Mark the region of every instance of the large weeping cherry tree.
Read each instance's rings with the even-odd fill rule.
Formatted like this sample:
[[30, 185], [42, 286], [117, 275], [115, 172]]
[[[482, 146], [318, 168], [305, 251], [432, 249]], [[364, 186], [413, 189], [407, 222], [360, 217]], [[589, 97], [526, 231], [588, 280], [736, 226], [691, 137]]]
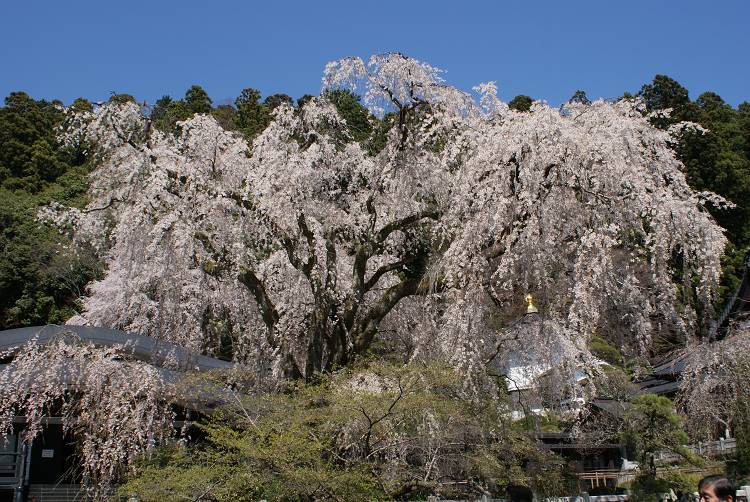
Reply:
[[[670, 146], [673, 132], [654, 129], [636, 101], [569, 103], [558, 109], [536, 102], [527, 114], [512, 110], [497, 98], [494, 83], [480, 84], [471, 95], [445, 84], [438, 69], [399, 54], [383, 54], [370, 59], [348, 58], [326, 66], [322, 95], [297, 108], [280, 104], [270, 125], [250, 145], [205, 114], [180, 123], [177, 136], [155, 130], [136, 104], [112, 102], [89, 112], [72, 112], [60, 136], [101, 159], [91, 175], [91, 202], [83, 211], [52, 205], [40, 210], [39, 219], [93, 245], [107, 263], [105, 277], [89, 285], [82, 312], [68, 322], [116, 328], [173, 342], [190, 349], [238, 361], [244, 377], [260, 388], [274, 388], [283, 378], [311, 378], [316, 372], [332, 370], [378, 350], [406, 361], [446, 361], [463, 374], [468, 395], [488, 385], [488, 375], [509, 375], [514, 367], [542, 368], [531, 376], [557, 400], [575, 397], [574, 373], [596, 369], [588, 344], [594, 332], [632, 354], [648, 354], [657, 339], [686, 341], [701, 334], [711, 316], [725, 238], [704, 205], [727, 203], [715, 195], [691, 191]], [[92, 347], [58, 343], [25, 347], [0, 375], [8, 385], [0, 404], [0, 430], [7, 430], [15, 414], [36, 417], [30, 430], [33, 437], [41, 413], [63, 402], [68, 426], [87, 434], [89, 448], [83, 452], [87, 473], [109, 481], [114, 457], [125, 463], [151, 445], [170, 420], [160, 372]], [[373, 113], [391, 124], [383, 149], [365, 148], [353, 139], [350, 128], [327, 97], [341, 89], [359, 94]], [[53, 375], [67, 375], [66, 360], [79, 369], [74, 386], [86, 406], [77, 409], [65, 379], [50, 378], [24, 393], [23, 382], [38, 381], [40, 361], [55, 361]], [[144, 426], [134, 442], [132, 429], [100, 427], [114, 420]], [[540, 313], [524, 316], [524, 295], [535, 294]], [[105, 413], [77, 412], [105, 402]], [[722, 373], [696, 366], [691, 374]]]
[[[632, 353], [648, 353], [656, 337], [685, 340], [700, 333], [710, 317], [725, 238], [703, 206], [725, 203], [715, 195], [691, 191], [671, 147], [670, 133], [653, 128], [636, 101], [569, 103], [558, 109], [536, 102], [528, 114], [511, 110], [496, 97], [494, 83], [482, 84], [470, 94], [445, 84], [438, 69], [395, 52], [363, 60], [353, 57], [328, 64], [323, 80], [324, 91], [343, 89], [359, 94], [377, 117], [387, 113], [392, 124], [385, 147], [374, 156], [352, 139], [346, 123], [323, 94], [300, 107], [278, 106], [272, 124], [250, 145], [203, 114], [184, 122], [177, 138], [152, 129], [134, 104], [110, 104], [76, 120], [66, 133], [67, 140], [96, 142], [103, 162], [92, 174], [93, 202], [81, 212], [49, 207], [43, 218], [69, 224], [79, 239], [94, 241], [108, 261], [107, 276], [90, 286], [83, 313], [70, 321], [119, 328], [180, 343], [189, 348], [232, 357], [256, 371], [260, 381], [271, 384], [285, 377], [305, 377], [346, 364], [372, 350], [375, 342], [402, 340], [403, 357], [448, 359], [474, 383], [480, 382], [487, 365], [507, 366], [520, 357], [552, 367], [580, 367], [590, 361], [586, 342], [596, 332]], [[539, 323], [520, 323], [525, 293], [534, 293], [541, 311]]]

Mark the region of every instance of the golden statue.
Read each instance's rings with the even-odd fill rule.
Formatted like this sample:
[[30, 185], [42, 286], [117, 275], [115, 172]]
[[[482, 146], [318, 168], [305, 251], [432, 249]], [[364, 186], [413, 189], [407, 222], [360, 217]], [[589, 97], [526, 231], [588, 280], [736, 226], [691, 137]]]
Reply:
[[535, 306], [533, 302], [533, 298], [531, 294], [527, 294], [525, 297], [525, 301], [527, 305], [526, 312], [526, 314], [534, 313], [538, 313], [539, 312], [537, 307]]

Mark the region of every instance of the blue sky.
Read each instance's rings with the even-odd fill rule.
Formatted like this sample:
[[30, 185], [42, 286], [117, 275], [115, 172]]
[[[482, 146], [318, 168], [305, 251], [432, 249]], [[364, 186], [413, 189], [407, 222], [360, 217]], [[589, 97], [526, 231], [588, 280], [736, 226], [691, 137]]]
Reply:
[[725, 1], [661, 0], [597, 1], [424, 1], [418, 0], [269, 2], [233, 1], [41, 1], [28, 0], [0, 4], [0, 96], [21, 89], [38, 98], [58, 98], [67, 103], [80, 95], [93, 100], [106, 99], [111, 91], [132, 93], [139, 100], [152, 102], [166, 93], [179, 98], [192, 83], [202, 85], [217, 103], [233, 99], [245, 87], [256, 87], [265, 95], [280, 91], [295, 97], [318, 92], [325, 62], [349, 55], [366, 56], [395, 49], [446, 70], [447, 82], [467, 90], [481, 81], [495, 80], [504, 101], [522, 93], [557, 104], [569, 98], [577, 88], [585, 90], [591, 98], [620, 96], [625, 90], [636, 91], [658, 73], [668, 74], [689, 89], [692, 99], [705, 90], [715, 91], [733, 106], [750, 98], [750, 4], [747, 0]]

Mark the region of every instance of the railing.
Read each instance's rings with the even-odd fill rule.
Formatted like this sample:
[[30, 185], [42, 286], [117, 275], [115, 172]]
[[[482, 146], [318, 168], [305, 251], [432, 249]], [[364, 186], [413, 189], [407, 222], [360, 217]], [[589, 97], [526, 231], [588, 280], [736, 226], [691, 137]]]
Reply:
[[607, 469], [605, 470], [589, 471], [587, 472], [577, 473], [578, 478], [583, 481], [586, 481], [591, 489], [602, 487], [606, 487], [609, 481], [613, 481], [615, 485], [634, 480], [636, 473], [632, 471], [624, 471], [613, 469]]
[[[695, 454], [706, 457], [713, 457], [724, 456], [736, 452], [736, 438], [729, 439], [721, 439], [716, 441], [704, 443], [700, 442], [698, 444], [686, 446], [685, 448]], [[665, 462], [678, 461], [682, 459], [681, 456], [672, 452], [658, 452], [655, 456], [655, 461]]]
[[28, 499], [33, 500], [31, 497], [35, 497], [35, 500], [39, 502], [73, 502], [92, 501], [93, 499], [81, 485], [70, 484], [72, 485], [64, 484], [53, 485], [39, 484], [30, 486]]
[[[628, 502], [628, 495], [611, 495], [591, 496], [584, 494], [567, 497], [555, 497], [540, 499], [538, 500], [545, 502]], [[502, 498], [492, 498], [484, 496], [480, 498], [471, 500], [465, 499], [442, 499], [435, 497], [428, 497], [426, 501], [418, 501], [421, 502], [509, 502], [508, 499]]]
[[[630, 495], [607, 495], [593, 496], [583, 493], [583, 494], [567, 497], [551, 497], [538, 500], [542, 502], [628, 502]], [[459, 500], [451, 499], [442, 499], [432, 496], [421, 502], [508, 502], [508, 500], [503, 498], [490, 498], [485, 496], [477, 499], [471, 500], [463, 499]], [[736, 500], [739, 502], [748, 502], [748, 494], [750, 494], [750, 487], [744, 486], [736, 491]], [[658, 497], [661, 502], [670, 502], [672, 494], [664, 493]], [[697, 498], [697, 493], [693, 495]]]

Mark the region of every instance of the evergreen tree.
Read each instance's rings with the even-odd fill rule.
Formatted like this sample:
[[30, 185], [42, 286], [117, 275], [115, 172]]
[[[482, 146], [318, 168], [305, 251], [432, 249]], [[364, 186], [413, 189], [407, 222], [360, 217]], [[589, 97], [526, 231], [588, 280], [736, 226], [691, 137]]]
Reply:
[[508, 104], [509, 108], [522, 112], [529, 112], [534, 100], [530, 96], [524, 95], [518, 95], [511, 100]]
[[199, 113], [210, 113], [212, 108], [212, 100], [204, 89], [196, 84], [186, 91], [184, 101], [192, 114]]
[[236, 98], [235, 103], [238, 112], [237, 121], [238, 127], [249, 143], [271, 123], [271, 111], [268, 105], [259, 103], [261, 95], [258, 90], [251, 88], [246, 88], [241, 92], [240, 96]]
[[586, 92], [582, 90], [576, 90], [576, 91], [570, 99], [569, 102], [574, 103], [590, 104], [590, 101], [586, 94]]

